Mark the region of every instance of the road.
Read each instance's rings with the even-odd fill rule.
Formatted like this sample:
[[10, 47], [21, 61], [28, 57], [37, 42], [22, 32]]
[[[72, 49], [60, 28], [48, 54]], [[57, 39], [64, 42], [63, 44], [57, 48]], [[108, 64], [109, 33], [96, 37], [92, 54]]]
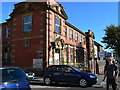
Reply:
[[[104, 86], [103, 88], [100, 84], [103, 78], [103, 75], [99, 75], [98, 78], [98, 83], [97, 84], [92, 86], [93, 87], [82, 88], [77, 85], [63, 84], [54, 84], [50, 86], [45, 85], [43, 82], [43, 78], [36, 78], [35, 80], [31, 81], [30, 80], [30, 85], [32, 89], [33, 90], [39, 90], [37, 89], [44, 90], [60, 90], [58, 89], [63, 90], [106, 90]], [[118, 89], [116, 90], [120, 90], [120, 75], [118, 78]], [[111, 86], [110, 89], [111, 90], [112, 90]]]

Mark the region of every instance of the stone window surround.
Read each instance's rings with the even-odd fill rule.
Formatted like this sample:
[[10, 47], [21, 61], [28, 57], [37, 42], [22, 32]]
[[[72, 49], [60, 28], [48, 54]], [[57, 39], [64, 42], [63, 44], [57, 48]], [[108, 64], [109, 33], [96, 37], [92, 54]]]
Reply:
[[26, 13], [28, 14], [24, 14], [22, 17], [22, 22], [23, 32], [28, 32], [32, 31], [32, 25], [31, 26], [31, 30], [29, 31], [25, 31], [24, 28], [24, 17], [27, 16], [31, 16], [31, 24], [34, 24], [33, 23], [33, 13]]

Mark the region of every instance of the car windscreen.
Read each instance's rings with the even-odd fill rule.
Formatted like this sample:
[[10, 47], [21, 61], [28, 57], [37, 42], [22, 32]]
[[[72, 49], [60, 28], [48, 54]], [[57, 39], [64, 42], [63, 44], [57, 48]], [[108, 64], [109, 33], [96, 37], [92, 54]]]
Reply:
[[26, 76], [23, 71], [19, 68], [8, 68], [6, 69], [2, 69], [0, 72], [2, 72], [1, 76], [2, 74], [2, 82], [8, 82], [13, 81], [14, 82], [21, 81], [26, 79]]
[[73, 66], [70, 67], [73, 68], [75, 71], [80, 72], [82, 71], [78, 69]]

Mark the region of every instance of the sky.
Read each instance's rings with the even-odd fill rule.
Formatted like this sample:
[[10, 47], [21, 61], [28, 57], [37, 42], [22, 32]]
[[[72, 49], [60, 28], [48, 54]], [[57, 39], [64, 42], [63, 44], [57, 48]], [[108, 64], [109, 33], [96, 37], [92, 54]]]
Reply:
[[[105, 0], [102, 2], [101, 2], [98, 0], [100, 2], [96, 2], [93, 0], [89, 0], [89, 2], [86, 0], [84, 0], [84, 3], [82, 0], [80, 1], [76, 0], [68, 1], [70, 0], [66, 1], [64, 0], [64, 3], [63, 0], [58, 0], [61, 5], [65, 8], [65, 11], [68, 17], [68, 20], [67, 21], [79, 29], [84, 32], [88, 32], [86, 31], [91, 30], [94, 32], [95, 36], [95, 41], [96, 41], [102, 45], [105, 46], [105, 44], [101, 43], [102, 39], [102, 36], [103, 38], [105, 34], [104, 29], [107, 27], [105, 26], [114, 25], [118, 26], [118, 1], [116, 0], [114, 0], [114, 2], [111, 0], [105, 2]], [[0, 20], [1, 20], [0, 23], [5, 22], [5, 20], [9, 18], [9, 14], [13, 11], [14, 5], [15, 3], [19, 3], [17, 2], [2, 1], [2, 3], [0, 3], [0, 7], [2, 7], [2, 16], [0, 16], [1, 17], [3, 18], [1, 19]]]
[[102, 45], [105, 46], [105, 44], [101, 43], [102, 39], [102, 36], [103, 38], [105, 34], [104, 30], [106, 27], [107, 26], [112, 25], [116, 25], [117, 27], [118, 23], [118, 2], [61, 2], [61, 3], [65, 8], [65, 10], [68, 16], [68, 20], [67, 21], [69, 22], [81, 30], [81, 31], [86, 32], [89, 30], [92, 30], [94, 32], [95, 36], [95, 41], [96, 41]]

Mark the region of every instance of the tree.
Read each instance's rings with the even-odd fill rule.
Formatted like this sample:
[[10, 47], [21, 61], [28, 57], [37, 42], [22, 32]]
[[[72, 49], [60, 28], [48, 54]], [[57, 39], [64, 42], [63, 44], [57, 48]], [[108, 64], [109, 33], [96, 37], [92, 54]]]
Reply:
[[118, 55], [119, 57], [120, 55], [120, 26], [118, 26], [118, 27], [114, 25], [110, 25], [109, 27], [108, 25], [104, 31], [105, 31], [105, 37], [104, 35], [102, 43], [106, 43], [106, 49], [113, 49]]

